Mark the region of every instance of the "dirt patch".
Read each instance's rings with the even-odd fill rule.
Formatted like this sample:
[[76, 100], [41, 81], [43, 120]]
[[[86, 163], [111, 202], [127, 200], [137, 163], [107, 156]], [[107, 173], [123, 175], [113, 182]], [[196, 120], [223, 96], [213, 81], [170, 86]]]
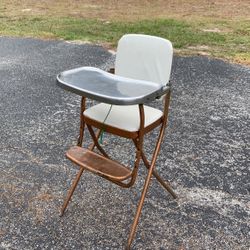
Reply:
[[49, 15], [53, 16], [56, 12], [56, 15], [67, 16], [93, 18], [108, 20], [126, 20], [131, 21], [141, 19], [164, 18], [175, 17], [188, 19], [196, 17], [238, 19], [244, 19], [249, 18], [250, 8], [249, 0], [222, 0], [218, 1], [202, 0], [191, 0], [181, 1], [171, 0], [167, 1], [163, 0], [126, 0], [122, 1], [114, 0], [104, 0], [100, 1], [96, 0], [64, 0], [58, 1], [44, 0], [40, 1], [32, 0], [12, 0], [14, 1], [3, 0], [2, 9], [5, 15], [24, 16], [27, 14], [38, 15]]

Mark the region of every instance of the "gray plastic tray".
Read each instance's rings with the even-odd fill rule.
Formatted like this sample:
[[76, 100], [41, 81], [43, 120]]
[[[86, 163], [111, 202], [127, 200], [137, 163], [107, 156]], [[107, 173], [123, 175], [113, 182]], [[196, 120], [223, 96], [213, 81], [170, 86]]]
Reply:
[[163, 95], [169, 90], [169, 86], [163, 86], [157, 83], [146, 81], [132, 79], [119, 76], [106, 72], [97, 68], [91, 67], [83, 67], [61, 72], [57, 77], [57, 81], [58, 85], [64, 89], [68, 90], [79, 95], [87, 97], [101, 102], [118, 105], [128, 105], [145, 103], [153, 100]]

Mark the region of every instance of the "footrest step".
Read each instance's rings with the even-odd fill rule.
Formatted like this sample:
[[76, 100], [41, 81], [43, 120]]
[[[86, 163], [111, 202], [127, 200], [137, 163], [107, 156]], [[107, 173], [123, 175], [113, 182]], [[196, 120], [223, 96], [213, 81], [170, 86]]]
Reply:
[[77, 146], [72, 146], [66, 153], [66, 157], [73, 162], [87, 170], [101, 176], [110, 178], [114, 180], [121, 181], [122, 181], [130, 177], [132, 173], [130, 169], [121, 164], [117, 162], [107, 158], [87, 149]]

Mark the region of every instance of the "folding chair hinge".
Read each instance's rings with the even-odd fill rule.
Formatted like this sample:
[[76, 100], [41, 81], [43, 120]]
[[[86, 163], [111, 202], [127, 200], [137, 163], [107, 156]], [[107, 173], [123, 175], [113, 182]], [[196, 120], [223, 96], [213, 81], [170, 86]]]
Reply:
[[139, 160], [140, 161], [141, 156], [141, 154], [142, 156], [141, 151], [137, 150], [136, 155], [136, 164]]
[[172, 85], [172, 81], [170, 79], [169, 81], [166, 85], [167, 87], [168, 85], [171, 90]]

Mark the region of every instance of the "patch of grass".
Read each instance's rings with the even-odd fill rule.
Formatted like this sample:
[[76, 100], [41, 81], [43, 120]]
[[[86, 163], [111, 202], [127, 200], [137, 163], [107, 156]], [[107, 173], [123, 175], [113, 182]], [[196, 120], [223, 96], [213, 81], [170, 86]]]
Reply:
[[115, 47], [118, 39], [125, 33], [142, 33], [160, 36], [167, 38], [173, 42], [176, 53], [189, 55], [200, 54], [217, 57], [243, 63], [250, 65], [250, 24], [249, 20], [250, 7], [249, 0], [222, 0], [218, 1], [200, 0], [169, 1], [163, 0], [125, 0], [121, 1], [113, 0], [63, 0], [57, 1], [45, 0], [41, 1], [29, 0], [0, 0], [0, 35], [23, 36], [28, 36], [51, 39], [50, 38], [70, 40], [80, 40], [103, 44], [107, 46]]
[[13, 19], [11, 20], [7, 19], [0, 24], [0, 33], [3, 35], [14, 35], [18, 36], [27, 35], [42, 37], [46, 36], [68, 40], [84, 40], [97, 43], [100, 42], [107, 42], [115, 45], [121, 36], [126, 33], [138, 33], [155, 35], [167, 38], [173, 42], [175, 48], [183, 48], [191, 45], [206, 44], [212, 45], [213, 44], [220, 44], [225, 42], [225, 39], [223, 35], [215, 33], [206, 33], [193, 28], [192, 26], [185, 22], [171, 19], [149, 20], [145, 20], [136, 22], [118, 22], [114, 21], [110, 22], [106, 22], [88, 19], [64, 18], [39, 18], [41, 17], [30, 18], [26, 18]]
[[[132, 21], [103, 21], [95, 19], [66, 17], [32, 16], [28, 17], [26, 16], [18, 18], [12, 17], [13, 18], [2, 17], [0, 24], [0, 35], [27, 36], [52, 39], [79, 40], [87, 41], [95, 43], [104, 43], [114, 47], [121, 36], [126, 33], [134, 33], [149, 34], [164, 37], [172, 41], [175, 49], [185, 54], [204, 54], [237, 61], [238, 63], [240, 56], [242, 62], [246, 64], [250, 63], [249, 59], [250, 49], [250, 26], [249, 22], [240, 21], [232, 24], [228, 21], [223, 20], [210, 22], [207, 23], [203, 21], [199, 22], [170, 19], [160, 19]], [[210, 28], [217, 28], [215, 32]]]

